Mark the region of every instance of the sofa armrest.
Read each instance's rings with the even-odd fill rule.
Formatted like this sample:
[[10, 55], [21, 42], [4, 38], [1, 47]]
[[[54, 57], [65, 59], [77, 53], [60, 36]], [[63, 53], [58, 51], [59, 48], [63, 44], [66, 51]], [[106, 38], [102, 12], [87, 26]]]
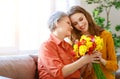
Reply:
[[28, 55], [13, 55], [11, 56], [0, 56], [0, 75], [3, 76], [8, 77], [14, 79], [35, 79], [35, 75], [36, 65], [32, 57]]

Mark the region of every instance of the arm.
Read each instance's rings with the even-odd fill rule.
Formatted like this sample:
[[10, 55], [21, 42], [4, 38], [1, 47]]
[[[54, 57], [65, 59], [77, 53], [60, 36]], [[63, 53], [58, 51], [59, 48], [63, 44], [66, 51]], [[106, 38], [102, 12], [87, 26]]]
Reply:
[[[56, 44], [55, 44], [52, 42], [49, 42], [42, 44], [39, 50], [38, 63], [39, 64], [41, 65], [38, 66], [38, 69], [42, 70], [41, 71], [42, 72], [38, 74], [40, 75], [41, 73], [42, 77], [43, 75], [48, 74], [53, 78], [58, 79], [56, 78], [60, 79], [64, 79], [63, 75], [62, 74], [62, 70], [63, 64], [58, 55], [57, 48]], [[41, 68], [41, 67], [45, 67], [42, 69]]]
[[102, 51], [103, 56], [102, 54], [103, 58], [102, 56], [100, 60], [101, 62], [105, 67], [107, 69], [114, 71], [116, 71], [118, 68], [117, 62], [116, 55], [114, 47], [114, 43], [111, 33], [107, 32], [105, 33], [107, 34], [103, 34], [105, 44], [104, 51]]
[[51, 45], [43, 45], [41, 50], [39, 56], [41, 60], [49, 72], [47, 72], [55, 78], [63, 79], [63, 78], [68, 76], [69, 75], [73, 73], [79, 69], [84, 65], [97, 59], [94, 57], [99, 56], [97, 54], [91, 55], [86, 55], [82, 57], [78, 60], [72, 63], [65, 65], [63, 63], [59, 57], [57, 53], [57, 46], [54, 46], [54, 44], [49, 44]]
[[70, 64], [64, 66], [62, 70], [63, 71], [63, 75], [66, 76], [70, 75], [71, 74], [77, 70], [81, 68], [88, 63], [92, 62], [99, 63], [95, 61], [100, 59], [95, 57], [97, 57], [101, 54], [96, 53], [92, 55], [85, 55], [81, 57], [81, 58], [74, 62]]

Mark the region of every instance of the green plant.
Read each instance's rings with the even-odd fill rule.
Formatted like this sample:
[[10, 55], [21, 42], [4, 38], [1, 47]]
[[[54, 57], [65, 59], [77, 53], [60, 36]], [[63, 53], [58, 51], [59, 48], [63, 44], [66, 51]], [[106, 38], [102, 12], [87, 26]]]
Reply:
[[[93, 13], [93, 17], [96, 23], [107, 30], [111, 32], [111, 21], [109, 19], [111, 9], [113, 6], [116, 10], [120, 9], [120, 5], [118, 4], [120, 4], [120, 0], [87, 0], [85, 1], [89, 4], [97, 4], [97, 7], [94, 8]], [[112, 33], [114, 41], [115, 46], [116, 50], [118, 48], [120, 48], [120, 36], [116, 35], [118, 34]], [[116, 25], [115, 28], [116, 31], [120, 31], [120, 25]], [[100, 14], [105, 11], [106, 15], [105, 19], [104, 17], [103, 16], [102, 18]]]

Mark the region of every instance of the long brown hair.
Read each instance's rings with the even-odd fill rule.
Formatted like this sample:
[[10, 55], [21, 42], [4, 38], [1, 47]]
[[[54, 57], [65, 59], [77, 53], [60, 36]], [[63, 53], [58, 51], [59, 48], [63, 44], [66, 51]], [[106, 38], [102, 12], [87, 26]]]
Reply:
[[[93, 17], [89, 14], [90, 13], [86, 11], [86, 10], [79, 6], [72, 6], [68, 11], [68, 13], [69, 17], [76, 13], [80, 13], [84, 14], [84, 15], [86, 18], [88, 22], [89, 28], [88, 26], [88, 30], [91, 35], [95, 35], [99, 36], [104, 29], [100, 27], [96, 24], [92, 18]], [[73, 27], [73, 29], [72, 38], [70, 38], [74, 40], [75, 39], [79, 39], [80, 38], [82, 34], [81, 31], [80, 31]]]

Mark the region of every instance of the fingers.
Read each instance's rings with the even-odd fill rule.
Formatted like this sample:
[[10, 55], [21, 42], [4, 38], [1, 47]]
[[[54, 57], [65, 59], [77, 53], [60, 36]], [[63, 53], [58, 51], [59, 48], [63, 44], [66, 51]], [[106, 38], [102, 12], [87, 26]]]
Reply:
[[93, 51], [93, 55], [95, 53], [97, 53], [101, 55], [102, 55], [102, 53], [98, 51], [94, 50], [96, 51]]
[[94, 61], [97, 61], [101, 59], [98, 57], [93, 58], [96, 60]]
[[100, 58], [102, 57], [102, 53], [97, 51], [98, 52], [92, 54]]
[[98, 51], [95, 52], [97, 53], [94, 53], [94, 54], [101, 59], [99, 59], [101, 62], [102, 57], [102, 53]]
[[95, 53], [94, 54], [88, 55], [88, 59], [89, 57], [88, 61], [89, 60], [92, 62], [96, 63], [100, 63], [100, 59], [99, 54]]
[[95, 58], [99, 58], [100, 56], [100, 54], [96, 53], [92, 54], [92, 57]]
[[100, 56], [99, 58], [100, 54], [96, 53], [92, 54], [88, 55], [90, 54], [83, 55], [85, 56], [81, 57], [86, 59], [88, 63], [92, 62], [96, 63], [100, 63]]
[[100, 63], [100, 61], [92, 61], [92, 63]]
[[96, 63], [100, 63], [101, 55], [101, 53], [94, 53], [93, 56], [93, 61], [91, 62]]

